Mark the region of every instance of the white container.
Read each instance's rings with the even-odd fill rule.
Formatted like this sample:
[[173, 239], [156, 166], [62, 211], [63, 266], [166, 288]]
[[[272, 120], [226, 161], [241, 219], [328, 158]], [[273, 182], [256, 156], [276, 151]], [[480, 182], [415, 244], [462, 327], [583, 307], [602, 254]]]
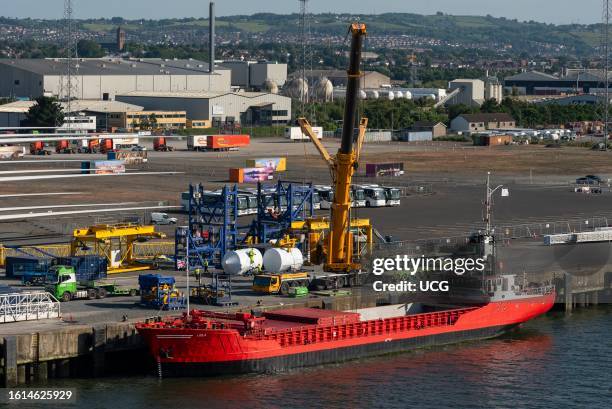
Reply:
[[299, 270], [303, 265], [303, 256], [300, 250], [296, 248], [293, 248], [288, 251], [281, 248], [271, 248], [265, 252], [263, 259], [263, 264], [266, 271], [277, 273], [292, 270]]
[[245, 248], [227, 252], [222, 261], [222, 267], [225, 273], [231, 275], [242, 275], [254, 269], [260, 269], [263, 265], [263, 258], [261, 253], [258, 249], [252, 248]]

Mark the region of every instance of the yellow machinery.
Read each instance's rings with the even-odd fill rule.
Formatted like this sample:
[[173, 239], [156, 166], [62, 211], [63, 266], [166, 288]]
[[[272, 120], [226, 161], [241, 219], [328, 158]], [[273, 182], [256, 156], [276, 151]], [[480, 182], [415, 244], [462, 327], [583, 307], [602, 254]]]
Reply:
[[277, 294], [288, 295], [291, 287], [309, 287], [309, 278], [307, 272], [296, 272], [294, 273], [266, 274], [255, 275], [252, 288], [254, 292], [266, 294]]
[[351, 273], [361, 270], [361, 264], [354, 260], [353, 235], [351, 231], [350, 208], [350, 190], [353, 174], [358, 165], [360, 152], [368, 122], [366, 118], [362, 118], [359, 125], [359, 134], [354, 142], [354, 132], [357, 115], [357, 101], [359, 93], [359, 82], [362, 75], [360, 70], [363, 39], [366, 34], [366, 25], [361, 23], [353, 23], [349, 29], [352, 36], [348, 77], [343, 123], [341, 147], [333, 158], [315, 135], [308, 121], [304, 117], [298, 120], [303, 133], [309, 137], [331, 170], [334, 188], [334, 200], [331, 207], [331, 221], [330, 232], [325, 239], [324, 250], [326, 257], [324, 271], [338, 273]]
[[163, 233], [156, 232], [154, 226], [148, 226], [129, 224], [118, 224], [116, 225], [97, 225], [84, 229], [76, 229], [73, 233], [73, 238], [71, 242], [71, 255], [74, 256], [83, 250], [88, 250], [92, 249], [97, 254], [106, 258], [108, 263], [108, 274], [147, 270], [152, 268], [151, 264], [138, 263], [134, 255], [134, 247], [135, 243], [145, 240], [166, 237]]
[[[304, 252], [309, 263], [314, 265], [323, 264], [328, 257], [326, 244], [325, 246], [326, 236], [330, 229], [330, 224], [328, 218], [314, 218], [304, 221], [292, 222], [291, 232], [294, 236], [300, 233], [306, 235], [306, 242]], [[361, 255], [364, 248], [371, 252], [373, 243], [373, 228], [369, 219], [351, 219], [350, 224], [350, 231], [353, 241], [352, 245], [353, 251], [352, 258], [354, 263], [358, 263]]]

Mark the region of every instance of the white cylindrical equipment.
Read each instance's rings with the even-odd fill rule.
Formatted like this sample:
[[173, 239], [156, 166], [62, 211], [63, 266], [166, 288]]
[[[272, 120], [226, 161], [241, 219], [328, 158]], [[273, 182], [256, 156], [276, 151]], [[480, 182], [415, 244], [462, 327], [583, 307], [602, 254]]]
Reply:
[[304, 262], [302, 253], [299, 249], [295, 248], [290, 249], [289, 251], [281, 248], [270, 248], [265, 253], [263, 259], [263, 264], [266, 271], [276, 273], [291, 270], [297, 270], [301, 268]]
[[254, 269], [260, 269], [263, 265], [263, 258], [261, 253], [258, 249], [252, 248], [247, 248], [227, 252], [222, 261], [222, 267], [225, 273], [231, 275], [242, 275]]

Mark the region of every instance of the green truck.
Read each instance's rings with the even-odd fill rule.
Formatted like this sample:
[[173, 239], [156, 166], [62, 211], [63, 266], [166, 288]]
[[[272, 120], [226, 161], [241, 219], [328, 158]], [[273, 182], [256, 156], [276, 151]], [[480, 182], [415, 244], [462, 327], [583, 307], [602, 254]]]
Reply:
[[136, 296], [140, 291], [136, 288], [132, 288], [119, 286], [114, 283], [104, 280], [98, 280], [83, 282], [78, 282], [74, 268], [69, 266], [55, 266], [53, 277], [49, 277], [49, 283], [44, 289], [53, 295], [56, 299], [66, 302], [73, 300], [86, 299], [101, 299], [107, 296]]

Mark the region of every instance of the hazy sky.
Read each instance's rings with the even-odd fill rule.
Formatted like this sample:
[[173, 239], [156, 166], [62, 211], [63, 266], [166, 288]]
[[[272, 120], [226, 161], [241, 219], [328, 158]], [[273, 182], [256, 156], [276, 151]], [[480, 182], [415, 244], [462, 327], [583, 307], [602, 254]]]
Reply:
[[[309, 7], [313, 12], [374, 13], [393, 12], [412, 12], [422, 14], [431, 14], [440, 11], [450, 14], [467, 15], [486, 15], [501, 16], [523, 20], [533, 20], [556, 23], [591, 23], [601, 21], [602, 9], [602, 0], [310, 0]], [[206, 17], [208, 8], [208, 1], [204, 0], [74, 0], [75, 16], [79, 18], [119, 16], [130, 19], [142, 18], [185, 17]], [[216, 0], [218, 15], [250, 14], [260, 12], [292, 13], [298, 10], [298, 0]], [[0, 15], [11, 17], [55, 18], [62, 17], [63, 0], [0, 0]]]

